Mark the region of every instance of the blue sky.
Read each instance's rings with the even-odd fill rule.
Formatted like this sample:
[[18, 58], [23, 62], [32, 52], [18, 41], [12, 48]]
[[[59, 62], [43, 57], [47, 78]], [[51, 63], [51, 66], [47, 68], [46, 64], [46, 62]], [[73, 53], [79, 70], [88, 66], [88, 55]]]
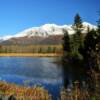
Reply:
[[47, 23], [54, 23], [59, 25], [68, 24], [72, 24], [73, 22], [73, 18], [77, 12], [78, 13], [79, 13], [84, 21], [91, 22], [89, 23], [96, 24], [96, 20], [98, 19], [98, 11], [100, 8], [100, 0], [0, 0], [0, 36], [4, 36], [5, 35], [11, 34], [11, 35], [21, 31], [28, 28], [36, 26], [40, 26]]

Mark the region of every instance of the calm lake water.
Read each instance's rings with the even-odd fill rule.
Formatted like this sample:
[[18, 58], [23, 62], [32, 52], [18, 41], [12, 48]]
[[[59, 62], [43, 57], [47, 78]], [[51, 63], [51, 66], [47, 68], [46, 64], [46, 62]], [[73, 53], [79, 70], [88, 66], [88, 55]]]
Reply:
[[21, 85], [29, 86], [40, 85], [47, 89], [48, 89], [49, 93], [51, 93], [53, 95], [53, 99], [56, 100], [56, 98], [59, 94], [59, 91], [63, 84], [63, 78], [62, 71], [62, 67], [52, 62], [55, 62], [56, 59], [54, 58], [40, 58], [24, 57], [0, 57], [0, 80], [6, 81], [11, 83], [15, 83]]
[[[0, 80], [6, 81], [11, 83], [15, 83], [19, 85], [29, 86], [40, 85], [44, 87], [46, 89], [48, 89], [49, 93], [53, 95], [53, 100], [56, 100], [59, 95], [59, 92], [60, 90], [63, 86], [63, 71], [62, 66], [57, 64], [58, 63], [53, 63], [55, 62], [57, 58], [45, 58], [34, 57], [36, 58], [30, 57], [0, 57]], [[70, 84], [73, 81], [71, 80], [82, 79], [83, 79], [81, 74], [82, 74], [80, 69], [76, 68], [73, 69], [73, 68], [66, 66], [67, 68], [66, 72], [66, 76]]]

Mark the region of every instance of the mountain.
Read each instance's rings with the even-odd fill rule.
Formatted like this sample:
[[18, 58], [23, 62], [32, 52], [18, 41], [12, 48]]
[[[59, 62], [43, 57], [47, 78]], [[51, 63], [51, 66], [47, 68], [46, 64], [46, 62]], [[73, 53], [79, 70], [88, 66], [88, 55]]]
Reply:
[[[60, 26], [62, 25], [50, 24], [45, 24], [45, 25], [38, 27], [33, 27], [25, 30], [14, 35], [10, 35], [2, 37], [0, 37], [0, 44], [6, 45], [15, 44], [20, 44], [25, 45], [25, 44], [29, 45], [30, 44], [58, 44], [62, 42], [62, 38], [64, 33], [63, 34], [63, 29], [67, 30], [70, 35], [73, 34], [74, 34], [74, 30], [72, 29], [72, 25], [64, 25]], [[87, 27], [91, 28], [89, 29], [94, 29], [98, 28], [96, 26], [86, 22], [83, 22], [83, 28], [84, 26], [83, 32], [84, 34], [87, 30]]]

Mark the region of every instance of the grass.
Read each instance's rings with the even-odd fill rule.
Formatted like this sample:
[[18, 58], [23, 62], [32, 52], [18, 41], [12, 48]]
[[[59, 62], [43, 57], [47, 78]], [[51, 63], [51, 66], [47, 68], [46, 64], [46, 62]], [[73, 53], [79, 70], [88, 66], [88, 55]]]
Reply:
[[18, 57], [56, 57], [61, 56], [61, 54], [53, 53], [0, 53], [0, 57], [15, 57], [13, 56]]
[[[29, 87], [19, 86], [14, 84], [10, 84], [2, 81], [0, 81], [0, 95], [3, 97], [9, 97], [13, 95], [13, 97], [14, 95], [16, 99], [19, 100], [25, 100], [25, 98], [28, 98], [28, 100], [51, 100], [51, 95], [49, 95], [48, 91], [42, 87], [38, 86]], [[24, 99], [21, 99], [22, 98]]]

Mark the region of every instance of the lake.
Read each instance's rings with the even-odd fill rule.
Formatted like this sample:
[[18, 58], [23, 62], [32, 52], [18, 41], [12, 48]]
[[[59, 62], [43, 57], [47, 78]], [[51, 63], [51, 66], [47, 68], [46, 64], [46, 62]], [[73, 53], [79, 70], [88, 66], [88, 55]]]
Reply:
[[[49, 93], [53, 95], [53, 100], [57, 100], [58, 95], [59, 97], [59, 92], [60, 90], [63, 86], [63, 66], [60, 64], [55, 63], [57, 59], [55, 56], [55, 58], [51, 57], [41, 57], [43, 58], [35, 57], [0, 57], [0, 80], [1, 80], [8, 82], [13, 83], [20, 85], [27, 86], [31, 86], [29, 87], [36, 85], [42, 86], [49, 91]], [[69, 85], [71, 84], [72, 80], [77, 80], [84, 79], [81, 72], [83, 72], [78, 68], [72, 68], [68, 66], [65, 67], [67, 67], [66, 74], [67, 79], [69, 83]]]
[[45, 58], [47, 57], [42, 58], [34, 57], [36, 58], [28, 57], [0, 57], [0, 80], [6, 81], [11, 83], [15, 83], [19, 85], [29, 86], [40, 85], [44, 87], [46, 89], [48, 89], [49, 93], [53, 95], [53, 99], [56, 100], [56, 98], [59, 94], [60, 89], [63, 85], [63, 80], [62, 67], [59, 65], [55, 63], [52, 62], [55, 62], [56, 58]]

